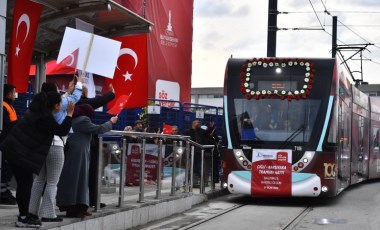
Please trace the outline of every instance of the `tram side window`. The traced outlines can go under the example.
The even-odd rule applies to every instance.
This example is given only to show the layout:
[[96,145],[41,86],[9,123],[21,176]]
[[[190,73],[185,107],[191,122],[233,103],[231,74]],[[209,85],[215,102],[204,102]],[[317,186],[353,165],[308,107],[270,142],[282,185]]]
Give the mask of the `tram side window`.
[[358,154],[361,155],[362,155],[364,151],[364,126],[365,122],[364,117],[360,116],[359,117],[359,121],[358,119],[359,125],[359,136],[358,143],[359,141],[358,145],[359,147]]
[[[338,112],[338,118],[337,120],[333,119],[331,124],[330,127],[329,133],[328,140],[329,143],[333,144],[337,143],[338,138],[339,140],[340,146],[346,149],[351,147],[350,146],[350,130],[351,122],[349,109],[347,105],[343,103],[342,102],[341,107],[340,107],[334,112]],[[336,117],[334,114],[332,117]]]
[[380,141],[379,126],[373,126],[372,130],[373,132],[372,131],[373,145],[373,152],[379,152],[379,145]]
[[[328,138],[328,143],[336,143],[338,135],[337,134],[337,126],[334,124],[337,122],[333,121],[330,126]],[[341,130],[341,135],[345,135],[343,133],[343,130]]]
[[345,140],[344,140],[346,144],[343,146],[349,149],[350,147],[349,128],[350,130],[350,119],[348,113],[345,113],[345,117],[344,121],[346,122],[343,122],[344,126],[344,134]]
[[[339,122],[335,119],[332,119],[331,122],[328,135],[328,140],[327,138],[328,143],[335,144],[337,141],[338,136],[337,133],[337,122]],[[338,112],[339,113],[337,110],[334,110],[334,113]],[[331,117],[335,118],[336,116],[334,115]],[[341,134],[343,134],[342,131]]]

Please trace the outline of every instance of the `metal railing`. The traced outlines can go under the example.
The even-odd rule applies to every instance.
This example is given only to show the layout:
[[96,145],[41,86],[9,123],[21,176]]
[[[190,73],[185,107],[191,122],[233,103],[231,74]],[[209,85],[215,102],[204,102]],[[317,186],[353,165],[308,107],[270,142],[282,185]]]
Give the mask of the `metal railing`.
[[[139,193],[139,197],[138,202],[144,202],[144,182],[145,170],[146,140],[149,138],[158,138],[158,155],[156,199],[160,199],[162,187],[161,183],[162,159],[161,155],[163,146],[163,140],[169,139],[173,139],[173,156],[171,190],[170,195],[175,195],[176,189],[175,178],[176,180],[176,162],[177,152],[185,150],[185,156],[186,160],[185,171],[185,192],[193,192],[193,175],[194,161],[195,147],[201,150],[200,194],[205,192],[204,169],[204,154],[206,149],[211,149],[211,189],[214,191],[215,187],[213,175],[214,167],[213,157],[214,145],[201,145],[191,140],[189,136],[175,135],[140,132],[134,132],[111,130],[111,131],[101,135],[99,135],[99,148],[97,188],[97,200],[95,208],[95,212],[100,209],[100,187],[102,181],[103,161],[103,138],[112,137],[118,137],[122,139],[122,150],[120,166],[120,175],[118,203],[119,208],[124,206],[124,183],[126,175],[127,142],[125,137],[139,138],[141,140],[142,146],[140,153]],[[185,147],[183,147],[185,142]]]

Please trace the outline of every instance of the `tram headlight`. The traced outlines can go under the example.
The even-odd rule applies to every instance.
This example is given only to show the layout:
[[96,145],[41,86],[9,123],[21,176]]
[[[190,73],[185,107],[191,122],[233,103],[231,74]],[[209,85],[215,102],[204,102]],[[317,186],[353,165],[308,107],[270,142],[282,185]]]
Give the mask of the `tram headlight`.
[[241,151],[236,151],[236,155],[239,156],[242,154]]
[[306,150],[305,155],[307,158],[312,158],[315,153],[314,151],[307,151]]
[[305,157],[303,160],[304,163],[307,163],[308,161],[307,157],[306,159]]
[[227,188],[228,184],[226,182],[224,183],[223,184],[223,188]]
[[321,192],[327,192],[328,191],[328,187],[326,186],[322,186],[321,190],[323,191]]
[[183,148],[178,148],[177,151],[178,154],[182,154],[183,152]]
[[241,161],[245,160],[244,159],[243,156],[240,156],[239,159]]

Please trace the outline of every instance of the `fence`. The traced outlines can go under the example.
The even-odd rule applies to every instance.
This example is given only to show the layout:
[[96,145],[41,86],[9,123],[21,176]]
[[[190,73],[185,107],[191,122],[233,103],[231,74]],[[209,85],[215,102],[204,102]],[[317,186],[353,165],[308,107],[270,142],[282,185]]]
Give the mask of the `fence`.
[[[190,140],[188,136],[162,134],[139,132],[130,132],[113,130],[105,134],[99,136],[99,159],[97,195],[96,210],[100,209],[100,190],[102,182],[102,176],[105,164],[103,161],[103,149],[104,139],[110,138],[114,139],[115,138],[121,139],[122,143],[122,147],[120,165],[119,176],[120,178],[118,203],[119,207],[124,207],[124,183],[126,176],[127,137],[133,137],[141,140],[142,146],[141,151],[139,151],[140,162],[139,179],[139,197],[138,202],[144,202],[144,184],[146,160],[145,161],[146,153],[146,140],[149,138],[158,138],[158,150],[156,199],[159,199],[161,195],[162,163],[162,156],[161,154],[163,146],[163,140],[173,139],[173,161],[171,173],[171,190],[170,195],[175,195],[176,189],[176,175],[177,171],[175,162],[177,157],[177,153],[182,153],[184,150],[185,160],[185,176],[184,185],[185,187],[184,192],[193,192],[193,176],[194,154],[194,148],[196,147],[201,149],[201,157],[200,192],[205,193],[204,166],[205,149],[211,149],[211,160],[214,150],[214,145],[201,145]],[[213,178],[213,173],[211,173],[211,189],[214,190],[215,186]],[[211,172],[213,172],[213,168],[215,164],[212,160],[211,167]]]

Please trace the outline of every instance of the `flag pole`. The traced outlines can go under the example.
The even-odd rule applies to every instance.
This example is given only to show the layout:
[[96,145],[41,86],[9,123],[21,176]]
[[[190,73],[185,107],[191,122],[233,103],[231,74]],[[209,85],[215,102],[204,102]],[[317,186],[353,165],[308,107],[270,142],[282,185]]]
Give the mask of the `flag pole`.
[[81,76],[83,76],[86,70],[87,64],[88,64],[88,60],[90,55],[90,53],[92,46],[94,38],[95,35],[93,34],[91,34],[91,36],[90,40],[86,54],[85,60],[83,66],[83,68]]

